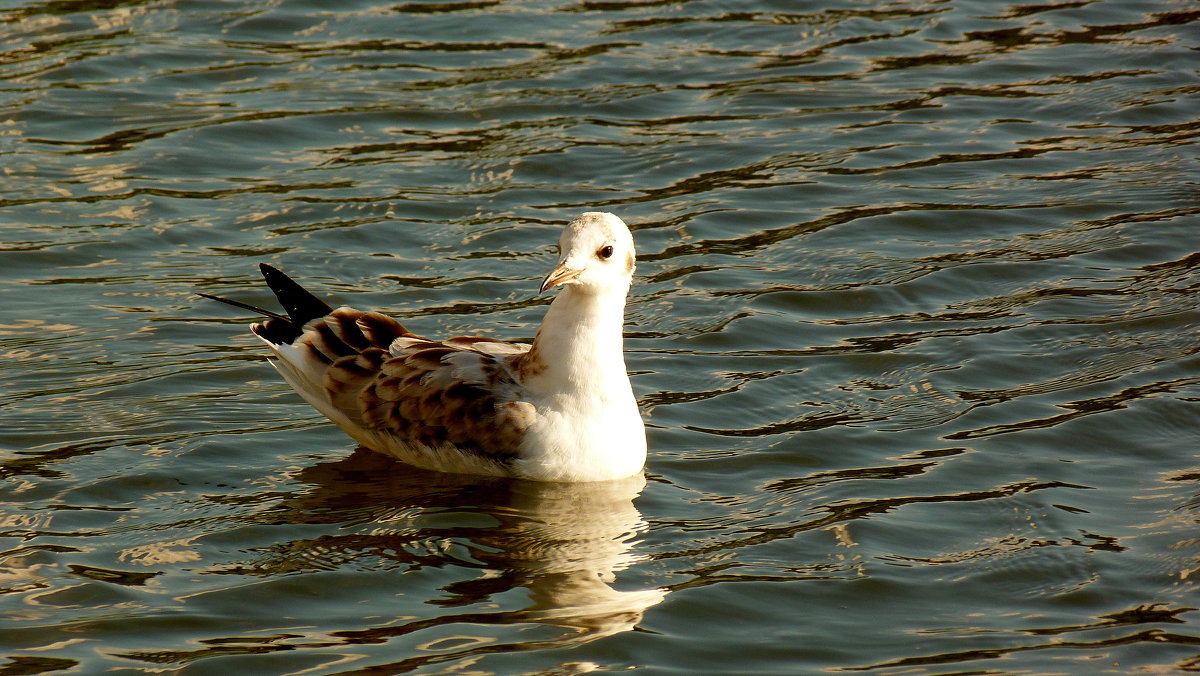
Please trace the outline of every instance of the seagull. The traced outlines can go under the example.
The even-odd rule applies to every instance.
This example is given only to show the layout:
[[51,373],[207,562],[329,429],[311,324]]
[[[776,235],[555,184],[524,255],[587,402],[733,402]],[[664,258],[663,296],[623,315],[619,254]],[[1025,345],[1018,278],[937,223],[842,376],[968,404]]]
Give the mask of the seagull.
[[198,295],[258,313],[269,318],[249,327],[274,353],[272,364],[299,395],[362,445],[421,468],[454,473],[511,477],[548,482],[584,482],[622,479],[643,471],[646,455],[645,431],[624,363],[622,327],[625,302],[635,268],[634,240],[624,221],[610,213],[588,211],[569,223],[559,239],[559,262],[542,281],[540,293],[560,286],[531,345],[469,335],[438,341],[419,336],[384,314],[328,305],[280,271],[264,263],[259,266],[265,280],[285,310],[285,316],[234,300],[206,294]]

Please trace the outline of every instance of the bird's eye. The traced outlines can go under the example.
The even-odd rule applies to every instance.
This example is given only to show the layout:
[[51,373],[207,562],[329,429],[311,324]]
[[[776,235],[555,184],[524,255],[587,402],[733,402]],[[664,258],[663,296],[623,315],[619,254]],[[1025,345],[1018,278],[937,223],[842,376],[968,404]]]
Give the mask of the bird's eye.
[[597,255],[602,259],[609,259],[613,255],[614,251],[613,247],[611,245],[607,245],[597,250]]

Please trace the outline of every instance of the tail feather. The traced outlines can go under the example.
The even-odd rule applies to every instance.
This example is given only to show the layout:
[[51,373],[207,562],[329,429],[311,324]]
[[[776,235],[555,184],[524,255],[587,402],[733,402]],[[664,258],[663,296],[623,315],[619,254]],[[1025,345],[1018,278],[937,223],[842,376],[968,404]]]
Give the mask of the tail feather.
[[196,295],[243,309],[271,318],[278,319],[284,321],[290,321],[288,318],[273,312],[239,301],[196,291]]
[[267,321],[251,326],[254,333],[274,344],[290,344],[303,333],[303,327],[309,322],[333,312],[333,308],[306,290],[284,273],[269,265],[260,263],[260,270],[268,286],[287,312],[286,316],[239,301],[199,292],[197,295],[256,313],[268,317]]

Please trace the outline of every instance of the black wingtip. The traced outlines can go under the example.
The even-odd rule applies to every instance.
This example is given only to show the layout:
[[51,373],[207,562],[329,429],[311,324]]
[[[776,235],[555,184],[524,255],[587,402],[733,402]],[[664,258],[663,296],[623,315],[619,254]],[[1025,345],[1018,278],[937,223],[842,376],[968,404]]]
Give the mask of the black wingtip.
[[306,290],[285,274],[277,269],[265,263],[260,263],[259,268],[267,284],[284,308],[291,322],[298,328],[302,327],[310,321],[331,313],[333,308]]
[[275,344],[289,344],[302,334],[303,328],[308,322],[331,313],[333,309],[276,268],[264,263],[259,266],[267,284],[287,312],[285,316],[239,301],[199,292],[195,292],[199,296],[244,309],[268,317],[267,321],[254,325],[253,329],[256,334]]

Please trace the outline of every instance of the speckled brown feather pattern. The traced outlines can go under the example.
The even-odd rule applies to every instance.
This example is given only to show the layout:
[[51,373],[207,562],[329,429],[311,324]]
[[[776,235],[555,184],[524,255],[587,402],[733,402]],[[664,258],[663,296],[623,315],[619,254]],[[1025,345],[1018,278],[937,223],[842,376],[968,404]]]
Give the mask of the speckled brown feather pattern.
[[519,365],[530,346],[480,337],[456,337],[439,343],[409,332],[403,325],[386,315],[343,307],[308,323],[294,345],[326,364],[321,388],[331,405],[358,426],[377,436],[390,438],[422,453],[435,454],[448,443],[460,451],[503,463],[515,458],[522,435],[534,419],[533,405],[520,400],[520,387],[517,381]]

